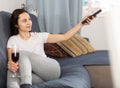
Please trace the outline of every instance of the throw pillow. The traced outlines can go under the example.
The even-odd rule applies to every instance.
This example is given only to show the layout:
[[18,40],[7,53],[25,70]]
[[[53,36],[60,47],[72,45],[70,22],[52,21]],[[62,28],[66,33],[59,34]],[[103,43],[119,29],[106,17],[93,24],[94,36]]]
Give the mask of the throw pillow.
[[78,34],[75,34],[73,37],[66,41],[58,42],[57,44],[65,51],[70,55],[73,57],[80,56],[78,55],[83,55],[94,52],[95,50],[94,49],[87,40],[82,37]]
[[60,58],[67,57],[68,55],[64,50],[55,43],[45,43],[44,45],[44,49],[47,56],[51,57],[55,57]]

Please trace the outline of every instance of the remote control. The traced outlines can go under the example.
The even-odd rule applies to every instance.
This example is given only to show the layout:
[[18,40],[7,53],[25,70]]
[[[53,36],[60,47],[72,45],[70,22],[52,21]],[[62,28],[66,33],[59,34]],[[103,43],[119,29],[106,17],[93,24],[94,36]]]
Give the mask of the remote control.
[[[92,16],[95,16],[103,10],[99,9],[98,11],[88,17],[90,19],[92,19]],[[82,24],[87,23],[86,19],[87,21],[87,17],[83,22],[82,20]]]

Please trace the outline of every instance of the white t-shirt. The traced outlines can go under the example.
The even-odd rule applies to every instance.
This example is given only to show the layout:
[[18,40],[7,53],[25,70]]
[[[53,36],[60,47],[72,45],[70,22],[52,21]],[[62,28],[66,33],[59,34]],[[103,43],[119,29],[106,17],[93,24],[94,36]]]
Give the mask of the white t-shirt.
[[31,37],[27,40],[23,40],[19,35],[15,35],[10,37],[7,44],[7,48],[13,48],[14,44],[15,45],[17,46],[17,50],[20,51],[27,51],[35,53],[43,56],[46,57],[44,50],[44,43],[46,43],[48,36],[49,33],[45,32],[41,33],[31,32]]

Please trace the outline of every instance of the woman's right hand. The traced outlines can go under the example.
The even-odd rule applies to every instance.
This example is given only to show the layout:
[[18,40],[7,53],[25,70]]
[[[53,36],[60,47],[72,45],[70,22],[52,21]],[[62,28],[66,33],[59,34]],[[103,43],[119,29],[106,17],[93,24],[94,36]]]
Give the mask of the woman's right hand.
[[8,62],[8,69],[13,72],[16,72],[18,69],[18,63],[19,62],[15,63],[11,60],[9,61]]
[[[89,25],[91,22],[96,16],[93,16],[90,15],[86,16],[81,20],[82,25]],[[85,19],[87,21],[84,23],[82,23]],[[92,16],[91,17],[91,18],[88,17]]]

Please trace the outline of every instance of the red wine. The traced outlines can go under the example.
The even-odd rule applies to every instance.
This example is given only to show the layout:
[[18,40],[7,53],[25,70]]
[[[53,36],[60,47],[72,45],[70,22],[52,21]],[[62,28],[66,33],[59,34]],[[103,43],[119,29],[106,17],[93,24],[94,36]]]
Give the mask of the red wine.
[[12,58],[13,62],[15,62],[16,63],[19,59],[19,55],[18,51],[15,55],[15,53],[12,53]]

